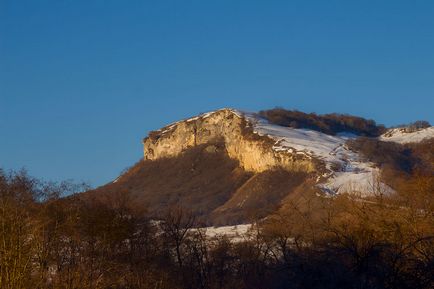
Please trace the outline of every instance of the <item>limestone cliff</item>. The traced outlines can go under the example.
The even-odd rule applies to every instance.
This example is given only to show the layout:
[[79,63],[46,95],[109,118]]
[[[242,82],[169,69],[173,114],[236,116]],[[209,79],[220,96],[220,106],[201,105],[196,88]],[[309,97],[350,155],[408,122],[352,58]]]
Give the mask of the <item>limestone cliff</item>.
[[291,153],[287,151],[279,151],[272,148],[276,141],[266,136],[261,136],[255,133],[252,128],[251,119],[241,112],[229,109],[223,109],[217,111],[205,114],[189,119],[172,124],[158,131],[151,132],[148,137],[144,139],[144,160],[151,160],[178,156],[184,151],[189,148],[205,144],[209,144],[209,151],[212,152],[214,145],[223,144],[229,157],[239,161],[241,167],[248,171],[257,172],[261,172],[275,168],[282,168],[289,171],[313,172],[317,167],[317,162],[307,155]]
[[152,218],[159,218],[164,211],[179,205],[186,208],[207,224],[222,225],[250,222],[254,218],[264,218],[282,208],[288,209],[293,201],[308,199],[321,194],[355,193],[359,196],[368,196],[386,192],[387,187],[381,183],[373,189],[372,184],[378,184],[378,168],[373,164],[364,160],[347,146],[348,134],[338,135],[330,135],[310,129],[295,128],[274,124],[256,114],[246,113],[230,109],[223,109],[177,122],[151,133],[144,140],[144,159],[137,163],[113,182],[94,190],[93,195],[104,197],[111,194],[128,194],[138,206],[143,205]]

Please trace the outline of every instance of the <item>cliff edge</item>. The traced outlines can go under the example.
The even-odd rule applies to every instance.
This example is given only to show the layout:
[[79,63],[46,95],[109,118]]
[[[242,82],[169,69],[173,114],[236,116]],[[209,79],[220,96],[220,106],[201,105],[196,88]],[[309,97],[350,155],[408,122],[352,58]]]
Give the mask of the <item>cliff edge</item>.
[[238,161],[243,169],[253,172],[261,172],[272,169],[281,168],[289,171],[312,172],[318,169],[318,163],[308,155],[295,153],[285,150],[277,150],[273,147],[277,141],[267,135],[261,135],[255,131],[254,126],[257,120],[256,116],[235,110],[231,109],[223,109],[204,114],[169,125],[157,131],[153,131],[143,140],[145,160],[153,160],[177,156],[181,154],[187,149],[200,145],[209,144],[208,150],[213,151],[216,144],[224,147],[229,157]]

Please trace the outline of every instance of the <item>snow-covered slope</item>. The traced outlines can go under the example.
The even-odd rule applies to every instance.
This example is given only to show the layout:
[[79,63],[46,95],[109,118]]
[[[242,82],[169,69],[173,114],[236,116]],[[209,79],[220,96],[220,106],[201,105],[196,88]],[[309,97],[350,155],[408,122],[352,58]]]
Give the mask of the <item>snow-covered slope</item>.
[[434,127],[432,126],[430,127],[421,129],[417,131],[413,132],[406,132],[406,128],[395,128],[390,130],[381,136],[380,137],[379,139],[383,141],[389,141],[403,144],[410,143],[419,142],[426,139],[434,138]]
[[324,191],[331,194],[348,192],[360,194],[362,196],[367,196],[375,194],[387,194],[393,191],[390,187],[380,182],[378,178],[379,174],[379,169],[369,162],[363,162],[358,154],[348,149],[345,144],[348,139],[356,137],[355,135],[348,133],[343,133],[336,136],[329,135],[316,131],[305,129],[297,129],[270,124],[268,121],[250,113],[243,113],[253,126],[254,132],[260,135],[267,135],[276,141],[273,149],[277,151],[285,151],[297,154],[302,154],[319,159],[325,162],[328,173],[322,176],[327,180],[319,183],[318,186]]

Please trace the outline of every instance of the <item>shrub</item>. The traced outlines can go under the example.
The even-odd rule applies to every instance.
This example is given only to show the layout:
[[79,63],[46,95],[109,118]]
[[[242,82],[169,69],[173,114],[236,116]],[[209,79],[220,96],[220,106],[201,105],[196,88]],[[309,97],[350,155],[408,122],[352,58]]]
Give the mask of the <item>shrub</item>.
[[350,149],[358,152],[361,154],[365,161],[369,161],[374,163],[381,167],[389,166],[396,170],[398,170],[410,173],[415,164],[420,162],[412,153],[411,149],[403,145],[397,143],[380,141],[379,140],[365,137],[361,137],[356,139],[347,141],[347,143]]
[[429,122],[428,121],[424,121],[420,120],[418,121],[416,121],[405,126],[405,132],[409,132],[407,133],[418,131],[422,129],[427,128],[431,126]]
[[382,125],[377,125],[374,120],[370,120],[355,116],[344,114],[338,114],[336,113],[320,115],[313,113],[306,113],[295,110],[287,110],[280,108],[273,109],[260,111],[258,114],[274,124],[296,128],[313,129],[327,134],[334,135],[341,132],[348,132],[363,136],[379,136],[385,131],[385,127]]

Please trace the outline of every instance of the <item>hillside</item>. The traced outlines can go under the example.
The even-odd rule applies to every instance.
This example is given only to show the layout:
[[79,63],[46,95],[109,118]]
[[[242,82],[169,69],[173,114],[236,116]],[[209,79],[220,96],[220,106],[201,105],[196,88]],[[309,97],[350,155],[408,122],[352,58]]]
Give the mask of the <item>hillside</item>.
[[[104,199],[119,193],[131,195],[137,206],[145,207],[152,216],[158,218],[164,210],[179,205],[189,209],[205,224],[223,225],[244,223],[263,218],[285,206],[288,201],[301,194],[308,193],[320,196],[325,196],[348,193],[368,198],[381,194],[390,195],[400,189],[396,179],[411,175],[415,170],[432,173],[428,141],[434,136],[432,127],[422,128],[416,131],[388,130],[372,121],[346,115],[333,115],[320,116],[297,113],[298,123],[312,123],[311,128],[296,128],[286,122],[275,123],[279,113],[289,119],[293,114],[280,111],[263,111],[259,114],[249,113],[231,109],[222,109],[177,122],[152,132],[144,140],[144,158],[113,182],[84,194]],[[325,132],[320,126],[325,123],[334,130]]]
[[229,158],[223,148],[213,144],[208,145],[200,145],[187,149],[179,156],[154,160],[141,160],[124,174],[115,181],[88,193],[102,199],[109,198],[119,192],[131,195],[135,203],[146,208],[149,214],[157,218],[168,209],[179,205],[192,211],[204,224],[236,224],[250,221],[257,217],[261,218],[274,211],[279,207],[281,201],[306,179],[308,174],[299,172],[291,172],[280,169],[270,170],[257,173],[250,172],[240,167],[239,162]]

